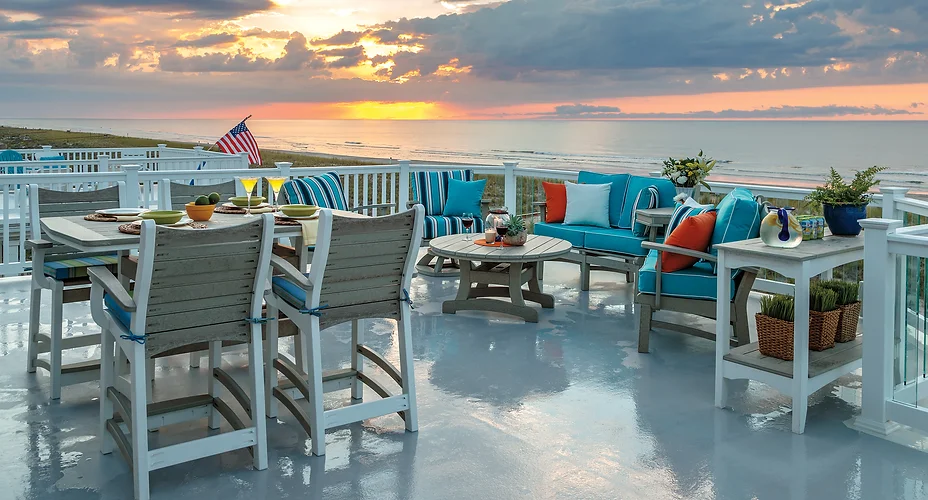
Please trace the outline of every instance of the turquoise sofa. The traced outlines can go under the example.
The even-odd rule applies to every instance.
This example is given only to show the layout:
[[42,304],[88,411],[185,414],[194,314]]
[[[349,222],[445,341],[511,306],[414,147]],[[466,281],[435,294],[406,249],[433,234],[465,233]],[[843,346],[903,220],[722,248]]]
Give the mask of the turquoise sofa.
[[[639,192],[653,185],[658,191],[658,207],[673,207],[676,188],[668,179],[620,174],[605,174],[594,172],[581,171],[578,176],[578,184],[612,184],[609,206],[610,228],[540,222],[534,223],[534,234],[560,238],[569,241],[574,247],[570,255],[563,260],[579,263],[581,270],[581,290],[589,290],[591,269],[599,269],[624,272],[628,281],[633,281],[647,254],[640,244],[648,240],[647,236],[636,236],[632,230],[634,205]],[[541,222],[546,219],[546,202],[535,202],[536,207],[541,211]]]

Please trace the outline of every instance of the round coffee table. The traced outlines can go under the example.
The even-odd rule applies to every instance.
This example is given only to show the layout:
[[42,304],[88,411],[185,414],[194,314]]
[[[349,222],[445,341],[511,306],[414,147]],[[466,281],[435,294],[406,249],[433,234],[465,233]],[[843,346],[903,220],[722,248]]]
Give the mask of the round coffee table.
[[[529,235],[525,245],[520,247],[484,246],[465,240],[463,235],[450,235],[430,240],[430,251],[435,255],[459,260],[461,270],[458,294],[454,300],[445,301],[442,306],[443,313],[454,313],[460,310],[474,310],[498,312],[523,318],[526,322],[538,322],[538,311],[526,305],[525,300],[535,302],[546,308],[554,308],[554,297],[541,291],[538,280],[538,272],[542,262],[566,255],[571,249],[571,244],[564,240],[545,236]],[[508,297],[510,302],[489,299],[485,297]],[[528,290],[523,290],[522,285],[528,283]],[[475,240],[482,240],[481,236],[474,236]]]

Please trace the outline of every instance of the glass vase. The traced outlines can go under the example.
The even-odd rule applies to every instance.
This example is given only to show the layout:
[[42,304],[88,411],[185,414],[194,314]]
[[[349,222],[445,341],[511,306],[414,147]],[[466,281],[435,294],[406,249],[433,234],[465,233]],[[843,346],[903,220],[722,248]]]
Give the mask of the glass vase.
[[795,248],[802,242],[803,236],[801,224],[793,213],[795,209],[788,207],[780,208],[767,206],[768,213],[762,221],[760,229],[760,237],[765,244],[772,247],[781,248]]

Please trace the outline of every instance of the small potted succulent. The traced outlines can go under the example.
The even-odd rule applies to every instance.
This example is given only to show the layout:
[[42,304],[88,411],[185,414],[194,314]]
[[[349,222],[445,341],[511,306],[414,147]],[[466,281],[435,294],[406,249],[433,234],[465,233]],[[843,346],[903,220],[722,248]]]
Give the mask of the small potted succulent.
[[877,174],[886,168],[875,166],[865,170],[856,172],[852,181],[848,184],[833,167],[824,185],[818,187],[807,196],[808,200],[822,204],[825,220],[833,235],[857,236],[861,230],[858,220],[866,218],[867,207],[872,199],[871,189],[881,182],[875,178]]
[[698,186],[702,186],[709,190],[711,190],[705,179],[716,164],[716,160],[704,155],[704,153],[701,149],[695,158],[687,158],[677,159],[671,158],[663,161],[663,165],[662,176],[668,178],[675,185],[678,195],[685,195],[688,197],[695,198],[695,192]]
[[508,222],[506,234],[501,237],[504,244],[512,246],[521,246],[525,244],[527,240],[527,229],[523,218],[519,216],[512,216]]
[[210,220],[216,205],[220,200],[221,197],[219,193],[214,192],[207,195],[200,195],[196,197],[194,201],[186,204],[185,207],[189,218],[194,221],[206,221]]

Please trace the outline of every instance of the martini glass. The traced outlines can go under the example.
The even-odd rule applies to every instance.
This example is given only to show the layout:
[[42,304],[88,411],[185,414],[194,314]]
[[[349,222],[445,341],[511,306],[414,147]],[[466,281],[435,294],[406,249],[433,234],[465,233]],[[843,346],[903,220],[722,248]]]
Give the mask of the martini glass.
[[288,179],[285,177],[267,177],[266,179],[270,188],[272,197],[271,205],[276,212],[279,208],[277,205],[277,201],[279,193],[284,183]]
[[239,180],[246,192],[247,205],[245,217],[251,217],[255,216],[251,213],[251,205],[250,201],[252,194],[253,190],[257,184],[258,180],[258,177],[241,177],[237,179]]

